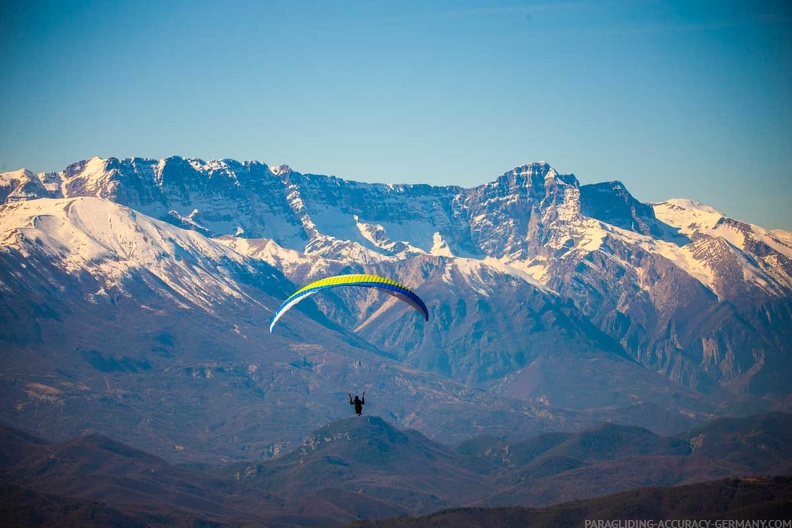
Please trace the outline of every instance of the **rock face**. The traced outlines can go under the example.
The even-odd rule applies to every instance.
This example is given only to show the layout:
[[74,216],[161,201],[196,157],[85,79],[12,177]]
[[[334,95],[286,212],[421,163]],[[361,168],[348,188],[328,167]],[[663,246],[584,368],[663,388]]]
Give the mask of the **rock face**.
[[[4,418],[34,430],[75,434],[70,412],[82,413],[82,427],[97,427],[84,413],[86,401],[98,402],[106,423],[123,430],[137,424],[134,434],[161,452],[189,444],[231,458],[276,452],[340,413],[333,404],[349,390],[375,389],[389,419],[430,435],[449,434],[460,440],[476,432],[525,433],[583,426],[605,417],[671,434],[736,405],[745,410],[785,401],[792,381],[792,234],[742,223],[699,203],[679,199],[657,204],[641,204],[617,181],[581,186],[574,175],[562,175],[543,162],[518,167],[476,188],[357,183],[254,162],[210,161],[173,157],[164,160],[93,158],[56,173],[36,174],[22,170],[0,175],[0,277],[3,359]],[[264,334],[271,313],[296,287],[321,276],[352,271],[390,276],[414,289],[427,303],[431,319],[426,323],[397,301],[369,291],[334,290],[301,303],[279,322],[273,335]],[[175,438],[184,432],[174,423],[167,434],[145,424],[169,420],[155,402],[169,410],[212,408],[199,441]],[[223,416],[225,398],[245,409],[253,426]],[[288,419],[271,409],[274,404],[287,406]],[[180,396],[168,403],[170,389],[179,388]]]

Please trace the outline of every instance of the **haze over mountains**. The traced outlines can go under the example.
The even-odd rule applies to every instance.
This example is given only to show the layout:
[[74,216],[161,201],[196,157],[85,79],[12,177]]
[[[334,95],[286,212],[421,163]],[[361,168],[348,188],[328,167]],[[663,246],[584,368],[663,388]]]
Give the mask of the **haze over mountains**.
[[[453,448],[438,443],[413,430],[401,430],[378,417],[353,417],[333,422],[309,434],[298,448],[270,461],[240,463],[198,470],[177,466],[99,434],[89,434],[56,443],[1,425],[0,438],[4,456],[0,461],[1,515],[7,525],[154,526],[323,526],[363,519],[414,516],[453,507],[457,508],[411,522],[426,526],[450,517],[452,525],[524,526],[528,518],[546,519],[544,526],[572,526],[593,518],[616,519],[743,518],[788,519],[792,486],[788,475],[792,458],[792,415],[775,412],[742,419],[721,419],[675,437],[661,437],[641,428],[606,424],[576,433],[549,433],[510,443],[481,436]],[[647,486],[680,486],[661,490]],[[508,503],[508,510],[490,507]]]
[[[345,392],[368,392],[366,411],[450,445],[484,433],[511,441],[550,431],[580,431],[603,421],[638,425],[669,436],[721,415],[787,408],[792,369],[792,234],[738,222],[707,206],[681,199],[655,204],[641,204],[617,181],[586,186],[541,162],[515,168],[487,184],[472,188],[369,184],[298,172],[257,162],[209,161],[173,157],[163,160],[96,158],[72,165],[59,173],[35,174],[22,170],[0,175],[0,313],[2,421],[57,440],[94,429],[171,460],[215,463],[256,460],[288,452],[312,431],[349,415]],[[301,303],[269,334],[266,329],[274,309],[297,287],[327,274],[365,272],[391,277],[415,290],[426,302],[431,316],[427,323],[402,304],[373,292],[335,290]]]

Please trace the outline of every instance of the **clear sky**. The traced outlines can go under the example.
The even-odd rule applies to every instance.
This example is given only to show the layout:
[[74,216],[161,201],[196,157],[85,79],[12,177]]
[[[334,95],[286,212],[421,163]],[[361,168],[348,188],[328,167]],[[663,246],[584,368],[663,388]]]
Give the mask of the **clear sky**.
[[229,158],[290,165],[294,170],[370,182],[480,185],[523,163],[545,160],[562,173],[574,173],[583,184],[620,179],[641,202],[687,197],[712,205],[729,216],[771,228],[792,229],[792,1],[730,1],[592,0],[548,1],[199,1],[46,1],[0,1],[0,170],[60,171],[73,162],[95,156]]

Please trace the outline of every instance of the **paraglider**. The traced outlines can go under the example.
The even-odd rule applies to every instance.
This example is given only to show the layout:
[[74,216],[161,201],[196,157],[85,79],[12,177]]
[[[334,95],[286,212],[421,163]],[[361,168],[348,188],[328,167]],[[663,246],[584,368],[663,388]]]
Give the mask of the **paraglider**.
[[363,405],[365,405],[365,390],[362,394],[362,398],[360,398],[356,395],[353,400],[351,393],[348,393],[350,405],[354,405],[355,413],[359,416],[361,416],[363,408]]
[[418,295],[400,283],[375,275],[353,274],[335,276],[321,279],[311,283],[292,294],[276,311],[270,325],[271,333],[277,321],[292,307],[305,298],[318,292],[329,288],[354,286],[359,287],[375,288],[391,295],[410,305],[423,316],[425,320],[429,319],[428,310],[425,304]]

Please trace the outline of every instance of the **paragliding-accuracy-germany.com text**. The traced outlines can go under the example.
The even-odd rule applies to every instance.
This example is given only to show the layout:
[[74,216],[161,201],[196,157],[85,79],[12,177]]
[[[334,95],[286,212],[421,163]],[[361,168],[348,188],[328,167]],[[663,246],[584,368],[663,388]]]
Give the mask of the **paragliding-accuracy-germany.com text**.
[[585,520],[584,524],[584,528],[792,528],[792,520],[692,520],[688,519],[672,520],[633,520],[616,519],[612,520]]

